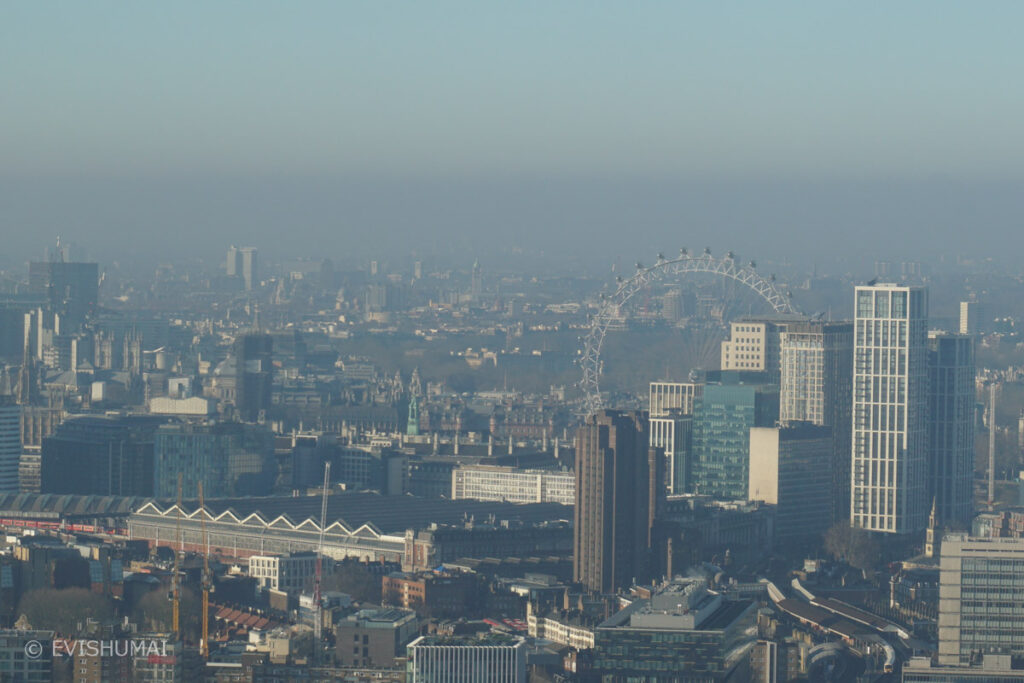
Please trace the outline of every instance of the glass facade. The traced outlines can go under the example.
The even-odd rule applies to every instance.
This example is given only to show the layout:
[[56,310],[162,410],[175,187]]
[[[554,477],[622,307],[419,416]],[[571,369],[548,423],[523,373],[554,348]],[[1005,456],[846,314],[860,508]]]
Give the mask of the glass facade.
[[779,414],[779,396],[777,388],[769,385],[708,384],[701,399],[695,402],[692,443],[692,470],[693,492],[722,499],[746,499],[748,493],[750,428],[758,426],[774,426]]
[[177,475],[182,474],[182,496],[188,499],[198,497],[198,482],[203,481],[205,497],[210,498],[267,494],[273,482],[273,444],[271,432],[262,426],[233,423],[224,423],[213,425],[166,425],[157,430],[155,440],[154,496],[173,500],[177,495]]
[[974,445],[975,369],[973,338],[967,335],[933,334],[929,336],[929,435],[931,458],[931,470],[929,499],[934,500],[937,518],[941,522],[969,523],[973,514],[972,488],[974,467]]

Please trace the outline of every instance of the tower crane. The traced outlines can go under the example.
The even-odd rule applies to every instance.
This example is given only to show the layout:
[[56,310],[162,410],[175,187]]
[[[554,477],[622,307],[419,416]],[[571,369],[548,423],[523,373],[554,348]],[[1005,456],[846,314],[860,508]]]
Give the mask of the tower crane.
[[180,595],[181,591],[180,570],[180,559],[184,552],[181,527],[182,481],[182,475],[179,471],[177,485],[176,529],[174,561],[171,585],[172,617],[172,629],[177,639],[181,641],[180,616]]
[[322,635],[322,606],[321,601],[322,559],[324,536],[326,523],[327,503],[329,484],[330,462],[325,462],[322,496],[319,535],[316,558],[313,600],[314,614],[314,655],[317,661],[321,659],[322,647],[321,641]]
[[203,554],[203,565],[201,582],[202,596],[202,629],[200,647],[200,656],[205,660],[209,658],[209,595],[214,589],[210,570],[208,538],[205,520],[206,515],[202,481],[198,481],[198,486]]

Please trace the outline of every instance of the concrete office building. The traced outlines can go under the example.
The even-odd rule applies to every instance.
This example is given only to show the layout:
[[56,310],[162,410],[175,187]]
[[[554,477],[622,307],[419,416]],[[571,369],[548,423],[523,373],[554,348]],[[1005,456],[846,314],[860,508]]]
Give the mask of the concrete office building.
[[665,474],[663,487],[670,496],[687,492],[691,487],[691,475],[692,434],[693,416],[677,414],[660,417],[653,417],[649,419],[650,439],[650,447],[659,449],[663,452]]
[[[261,589],[296,593],[303,590],[316,574],[317,553],[312,551],[300,551],[282,555],[254,555],[249,558],[249,575],[257,580]],[[331,573],[332,560],[325,557],[322,561],[322,571],[326,574]]]
[[524,470],[513,467],[484,465],[466,465],[452,470],[452,500],[469,499],[518,503],[533,503],[552,502],[572,506],[575,501],[575,474],[570,471],[531,469]]
[[982,654],[979,663],[974,665],[954,666],[933,665],[928,657],[913,657],[902,667],[902,683],[1024,683],[1024,669],[1014,667],[1013,657],[1006,655],[988,655]]
[[964,526],[970,523],[974,510],[973,504],[975,389],[975,361],[972,335],[945,333],[929,333],[929,392],[928,396],[930,471],[928,499],[934,502],[936,515],[940,523],[953,523]]
[[705,386],[703,396],[696,403],[693,421],[692,474],[693,492],[720,499],[747,500],[749,480],[749,441],[751,428],[773,426],[778,421],[779,395],[777,385],[744,384],[735,373],[722,372],[722,383],[710,383]]
[[951,534],[944,537],[941,551],[938,624],[938,663],[952,666],[970,664],[981,655],[997,655],[1024,656],[1024,565],[1024,538],[984,538],[970,537],[965,534]]
[[733,601],[707,589],[703,580],[677,579],[662,586],[649,599],[638,599],[599,625],[595,631],[594,668],[603,681],[610,683],[626,683],[630,681],[732,681],[750,680],[746,677],[750,650],[756,638],[756,604],[750,600]]
[[831,469],[833,477],[831,488],[833,503],[831,514],[832,520],[846,519],[849,514],[853,342],[853,322],[808,321],[789,325],[781,335],[780,422],[803,421],[832,428],[833,450]]
[[661,465],[662,454],[656,449],[650,448],[646,413],[603,410],[590,416],[576,433],[576,500],[574,512],[574,579],[592,591],[609,593],[649,578],[651,533],[657,501],[660,496],[662,476]]
[[750,432],[749,500],[765,502],[776,506],[775,527],[775,540],[781,544],[819,539],[831,525],[832,499],[831,495],[833,455],[832,429],[807,422],[791,422],[782,427],[754,427]]
[[760,317],[747,316],[730,323],[730,338],[721,342],[721,370],[761,371],[767,373],[771,381],[778,382],[780,368],[781,335],[790,325],[807,321],[805,316],[780,314]]
[[702,395],[703,384],[693,383],[658,381],[649,383],[650,447],[663,449],[665,464],[665,488],[669,494],[684,494],[690,487],[690,464],[693,403]]
[[415,611],[395,608],[363,609],[342,619],[335,626],[336,653],[340,666],[390,668],[395,665],[395,658],[404,656],[407,644],[418,634],[419,622]]
[[693,411],[694,400],[701,396],[703,387],[702,383],[684,382],[657,381],[649,383],[649,411],[650,417],[663,417],[671,414],[676,411],[684,415],[690,415]]
[[520,637],[493,633],[479,637],[439,636],[421,636],[408,645],[408,683],[477,683],[483,681],[490,683],[526,683],[526,640]]
[[930,505],[927,498],[929,469],[927,440],[928,396],[927,292],[926,288],[885,283],[857,287],[855,293],[855,330],[853,396],[851,497],[851,525],[865,530],[895,534],[911,533],[925,528]]

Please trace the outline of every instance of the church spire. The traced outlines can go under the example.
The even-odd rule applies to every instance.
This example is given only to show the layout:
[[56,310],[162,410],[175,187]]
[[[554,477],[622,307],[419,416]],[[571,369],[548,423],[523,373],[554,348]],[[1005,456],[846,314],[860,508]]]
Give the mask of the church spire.
[[937,504],[936,497],[933,497],[933,501],[926,532],[925,547],[925,556],[928,558],[935,558],[939,553],[939,547],[941,539],[938,535]]

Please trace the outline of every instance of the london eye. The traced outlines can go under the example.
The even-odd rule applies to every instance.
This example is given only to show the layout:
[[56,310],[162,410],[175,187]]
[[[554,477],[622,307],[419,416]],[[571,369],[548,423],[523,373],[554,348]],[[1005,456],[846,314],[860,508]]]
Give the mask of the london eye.
[[[583,396],[583,409],[589,414],[603,407],[601,383],[605,365],[601,355],[609,334],[654,322],[664,325],[668,319],[687,337],[681,343],[689,344],[695,364],[707,368],[717,359],[719,346],[731,321],[745,315],[797,313],[788,291],[777,284],[773,275],[766,277],[758,273],[754,261],[742,263],[732,251],[722,257],[713,256],[708,248],[696,255],[684,248],[672,259],[659,254],[653,265],[636,264],[635,271],[630,277],[618,276],[611,290],[601,293],[597,312],[591,316],[589,330],[583,337],[578,361],[582,371],[580,386]],[[659,313],[649,311],[650,298],[658,292],[664,309]]]

